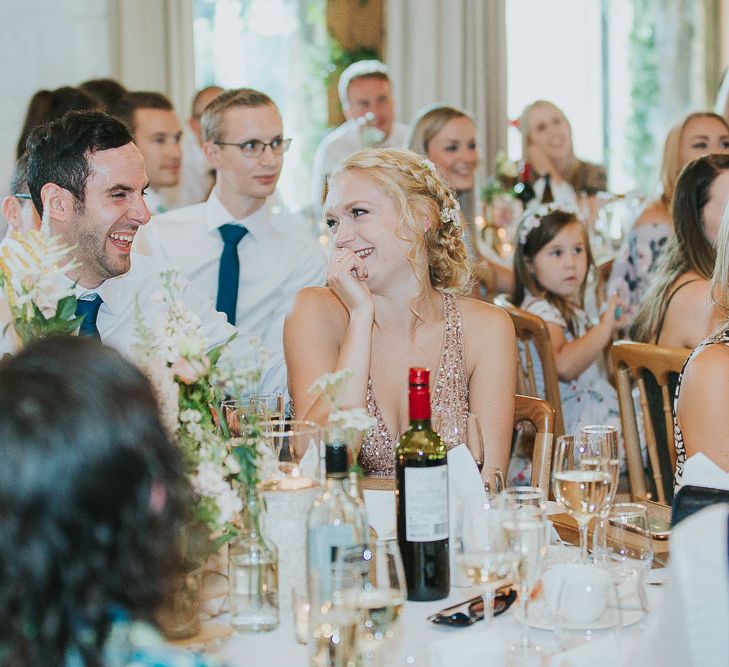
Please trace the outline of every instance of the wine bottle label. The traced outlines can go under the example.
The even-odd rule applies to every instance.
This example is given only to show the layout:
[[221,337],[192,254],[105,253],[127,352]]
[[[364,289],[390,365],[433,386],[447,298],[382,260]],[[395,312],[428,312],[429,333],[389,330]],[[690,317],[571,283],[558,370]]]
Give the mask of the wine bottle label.
[[446,464],[433,467],[424,468],[414,467],[408,467],[404,469],[405,512],[406,540],[412,542],[427,542],[440,540],[448,538],[448,481]]

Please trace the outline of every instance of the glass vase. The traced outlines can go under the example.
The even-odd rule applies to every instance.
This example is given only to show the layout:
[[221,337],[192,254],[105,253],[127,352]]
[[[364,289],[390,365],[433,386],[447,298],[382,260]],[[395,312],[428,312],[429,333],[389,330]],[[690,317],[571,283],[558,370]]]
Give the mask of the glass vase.
[[275,545],[268,540],[261,529],[262,502],[256,489],[247,489],[243,516],[243,524],[239,535],[229,543],[229,603],[231,623],[235,631],[243,633],[268,631],[276,629],[279,623],[278,574],[278,554]]

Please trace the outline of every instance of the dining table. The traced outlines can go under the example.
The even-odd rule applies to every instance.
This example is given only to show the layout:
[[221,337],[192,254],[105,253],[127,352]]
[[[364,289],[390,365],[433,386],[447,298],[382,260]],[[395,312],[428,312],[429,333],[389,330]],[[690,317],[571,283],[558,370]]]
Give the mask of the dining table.
[[[497,667],[507,665],[508,648],[520,641],[522,625],[519,615],[519,603],[515,602],[506,612],[496,617],[488,628],[482,620],[467,627],[454,627],[438,625],[428,621],[428,617],[445,608],[480,595],[483,589],[476,586],[452,586],[447,599],[430,602],[405,602],[401,616],[397,622],[395,636],[383,649],[386,657],[382,664],[393,667],[410,665],[432,667]],[[309,663],[307,646],[296,641],[294,614],[281,615],[279,627],[272,631],[255,633],[235,633],[229,628],[227,615],[223,614],[203,622],[202,638],[217,638],[213,641],[192,640],[182,645],[215,653],[229,666],[306,667]],[[630,664],[629,655],[633,644],[645,629],[651,614],[642,612],[628,619],[617,634],[619,641],[614,641],[614,635],[593,644],[581,657],[582,647],[572,650],[575,655],[550,663],[556,665],[611,665]],[[394,533],[395,521],[394,493],[386,487],[365,490],[364,494],[370,522],[382,538]],[[531,640],[542,647],[545,655],[563,656],[563,648],[553,630],[530,627]],[[648,573],[646,589],[651,609],[659,605],[667,569],[657,568]],[[549,518],[556,518],[555,526],[564,521],[561,508],[550,501],[547,511]],[[577,559],[577,548],[559,541],[550,550],[560,549]],[[571,535],[569,522],[565,521],[564,534]],[[279,591],[280,595],[291,595],[291,591]]]

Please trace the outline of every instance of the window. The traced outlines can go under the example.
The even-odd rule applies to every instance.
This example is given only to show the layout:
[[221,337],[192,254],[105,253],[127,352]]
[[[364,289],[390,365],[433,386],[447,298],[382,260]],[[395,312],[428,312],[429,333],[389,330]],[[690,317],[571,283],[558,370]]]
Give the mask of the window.
[[196,89],[215,83],[225,88],[248,87],[265,92],[277,103],[283,119],[284,134],[293,139],[290,150],[286,153],[279,189],[288,205],[297,210],[308,201],[308,167],[327,120],[327,103],[324,75],[327,54],[327,36],[324,17],[325,0],[194,0],[194,28]]

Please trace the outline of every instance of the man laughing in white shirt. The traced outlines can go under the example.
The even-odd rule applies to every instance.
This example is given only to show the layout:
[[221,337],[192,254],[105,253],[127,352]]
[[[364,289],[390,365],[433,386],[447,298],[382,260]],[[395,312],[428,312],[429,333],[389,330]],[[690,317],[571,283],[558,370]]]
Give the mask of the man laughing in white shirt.
[[283,155],[292,141],[284,136],[281,117],[275,104],[266,94],[250,89],[234,89],[222,93],[206,107],[202,117],[203,151],[216,172],[216,184],[207,202],[174,210],[153,218],[138,239],[145,251],[176,266],[199,289],[215,301],[218,310],[225,313],[231,323],[260,337],[273,354],[283,353],[283,322],[299,289],[324,283],[326,259],[315,241],[306,239],[297,231],[302,222],[282,207],[273,197],[283,163]]

